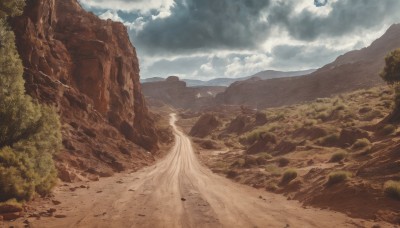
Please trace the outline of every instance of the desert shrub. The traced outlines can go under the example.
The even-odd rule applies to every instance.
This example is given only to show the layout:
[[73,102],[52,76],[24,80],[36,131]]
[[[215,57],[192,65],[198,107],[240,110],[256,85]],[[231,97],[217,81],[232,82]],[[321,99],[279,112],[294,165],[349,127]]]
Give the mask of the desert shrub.
[[355,142],[354,143],[352,146],[352,148],[356,150],[365,148],[371,145],[371,142],[367,139],[365,138],[361,138],[363,139],[359,139]]
[[351,177],[351,173],[344,171],[337,171],[329,174],[327,184],[330,185],[334,185],[341,182],[345,181]]
[[364,114],[363,115],[361,119],[361,120],[365,121],[369,121],[373,120],[377,118],[381,118],[384,117],[383,113],[379,110],[372,110]]
[[338,152],[334,154],[333,154],[330,160],[330,162],[339,162],[343,160],[347,155],[347,153],[343,152]]
[[250,145],[254,143],[260,139],[264,140],[267,142],[276,143],[277,139],[276,135],[273,133],[267,131],[269,130],[265,129],[257,129],[248,133],[241,137],[240,137],[239,141],[243,144],[247,144]]
[[324,121],[328,120],[332,113],[331,110],[327,110],[327,111],[322,112],[317,115],[316,118],[316,119],[320,119],[320,120]]
[[400,87],[399,83],[400,81],[400,77],[398,72],[400,72],[400,49],[396,49],[387,55],[385,59],[385,66],[383,70],[380,75],[382,79],[386,81],[389,85],[393,86],[394,90],[394,98],[395,106],[391,114],[388,119],[391,122],[397,122],[399,121],[400,109]]
[[23,9],[11,9],[14,7],[20,7],[20,1],[11,1],[7,0],[0,3],[0,114],[0,201],[6,201],[14,198],[19,201],[28,200],[36,193],[43,195],[48,194],[56,181],[57,175],[53,160],[53,156],[61,147],[61,128],[58,116],[53,108],[37,104],[32,98],[25,94],[23,75],[23,67],[15,46],[15,38],[13,32],[8,28],[2,15],[14,15]]
[[263,158],[267,160],[271,159],[272,157],[273,159],[272,155],[268,154],[270,153],[264,152],[263,153],[259,153],[258,156],[259,157]]
[[386,195],[390,197],[395,199],[400,200],[400,182],[398,181],[389,181],[385,183],[384,187],[384,191]]
[[336,133],[332,134],[331,134],[324,137],[319,140],[319,143],[323,145],[331,145],[335,144],[339,141],[340,137],[340,134]]
[[297,171],[293,169],[290,169],[286,170],[283,174],[281,181],[283,183],[288,183],[295,179],[297,176]]
[[380,129],[380,133],[384,135],[389,135],[393,134],[396,130],[397,128],[396,126],[391,124],[388,124],[386,125],[382,128]]

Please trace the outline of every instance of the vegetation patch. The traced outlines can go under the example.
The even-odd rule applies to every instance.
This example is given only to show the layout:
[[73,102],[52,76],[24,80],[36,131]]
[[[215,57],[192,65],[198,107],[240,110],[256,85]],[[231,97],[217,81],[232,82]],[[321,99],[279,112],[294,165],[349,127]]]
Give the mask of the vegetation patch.
[[24,1],[13,2],[6,0],[2,6],[10,7],[4,12],[0,10],[0,44],[0,64],[1,68],[0,73],[0,203],[12,199],[19,201],[29,200],[36,194],[45,195],[49,193],[56,182],[57,178],[57,174],[53,159],[53,155],[59,151],[61,147],[61,127],[59,119],[55,109],[45,106],[39,104],[29,96],[25,94],[23,74],[23,66],[15,46],[15,36],[6,23],[6,17],[18,14],[22,12]]
[[361,138],[363,139],[359,139],[352,145],[352,149],[357,150],[366,148],[370,146],[371,144],[371,142],[367,139],[365,138]]
[[330,186],[343,182],[349,179],[352,175],[350,172],[344,171],[337,171],[330,173],[328,177],[327,185]]
[[286,170],[283,174],[281,181],[281,183],[286,184],[290,183],[290,182],[296,178],[297,178],[297,174],[298,175],[296,170],[294,169],[290,169]]
[[387,196],[397,200],[400,200],[400,182],[398,181],[389,181],[385,183],[384,187],[384,191]]
[[330,158],[329,162],[340,162],[344,160],[346,158],[347,154],[346,152],[336,152],[336,153],[332,155],[331,160]]

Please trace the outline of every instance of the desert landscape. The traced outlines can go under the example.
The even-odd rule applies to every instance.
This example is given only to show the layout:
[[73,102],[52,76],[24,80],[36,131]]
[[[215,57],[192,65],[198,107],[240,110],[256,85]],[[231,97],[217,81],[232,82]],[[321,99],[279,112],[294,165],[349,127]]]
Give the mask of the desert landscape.
[[0,5],[0,227],[262,227],[356,227],[379,228],[400,226],[400,23],[396,9],[400,9],[400,3],[385,1],[354,0],[244,1],[156,0],[148,2],[141,0],[1,0]]

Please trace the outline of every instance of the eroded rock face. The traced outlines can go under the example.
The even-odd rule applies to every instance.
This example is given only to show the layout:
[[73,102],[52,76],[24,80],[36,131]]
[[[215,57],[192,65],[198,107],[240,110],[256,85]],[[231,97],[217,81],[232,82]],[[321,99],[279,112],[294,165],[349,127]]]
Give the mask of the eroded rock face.
[[[154,159],[143,148],[149,151],[157,151],[157,136],[153,122],[150,118],[141,91],[141,86],[139,82],[139,66],[135,49],[130,42],[126,28],[120,23],[101,20],[91,13],[85,12],[76,0],[28,0],[25,12],[22,16],[12,19],[12,26],[17,38],[17,46],[25,68],[26,89],[29,94],[43,103],[55,105],[59,110],[63,125],[64,151],[59,156],[60,160],[68,160],[73,166],[84,170],[96,167],[102,172],[112,170],[119,171],[123,167],[148,163]],[[136,158],[137,162],[130,162]]]

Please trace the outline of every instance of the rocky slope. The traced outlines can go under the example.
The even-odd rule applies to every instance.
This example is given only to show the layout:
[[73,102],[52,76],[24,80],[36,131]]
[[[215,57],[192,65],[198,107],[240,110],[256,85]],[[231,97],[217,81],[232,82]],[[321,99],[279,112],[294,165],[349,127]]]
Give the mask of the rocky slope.
[[149,115],[141,90],[141,86],[139,82],[139,66],[135,49],[130,42],[126,28],[120,23],[101,20],[94,15],[84,11],[76,0],[29,0],[23,15],[12,20],[13,29],[16,35],[18,49],[25,68],[26,92],[41,102],[56,106],[59,111],[63,125],[63,142],[65,149],[57,157],[61,177],[66,180],[88,173],[103,176],[111,175],[115,171],[120,171],[126,168],[134,168],[153,162],[153,157],[144,150],[155,151],[158,147],[156,130],[154,124]]
[[213,86],[195,87],[187,87],[186,82],[182,81],[176,76],[169,76],[166,80],[143,83],[143,91],[144,95],[150,99],[161,101],[166,104],[176,108],[184,108],[199,109],[199,108],[211,105],[214,101],[216,94],[224,91],[226,87]]
[[[268,191],[283,194],[290,199],[298,200],[306,206],[325,208],[345,213],[352,217],[377,221],[382,220],[398,225],[400,220],[400,175],[400,152],[400,132],[398,126],[380,122],[391,112],[394,93],[388,86],[380,86],[366,90],[360,90],[330,98],[321,98],[311,102],[261,110],[255,113],[245,112],[241,110],[215,110],[212,114],[216,123],[206,137],[197,134],[192,140],[197,147],[199,156],[212,170],[240,183]],[[195,130],[200,126],[208,126],[205,120],[210,119],[210,113],[184,113],[179,124],[187,132]],[[218,150],[204,146],[204,141],[223,146]],[[396,183],[397,188],[390,187],[390,183]],[[197,137],[202,137],[200,141]]]
[[384,65],[384,57],[391,51],[400,47],[400,24],[395,24],[390,27],[384,35],[372,43],[369,47],[359,50],[347,53],[339,57],[333,62],[325,66],[313,73],[306,76],[299,77],[265,80],[249,80],[232,84],[225,92],[217,96],[218,103],[226,104],[245,104],[260,108],[294,104],[300,102],[312,100],[319,97],[327,97],[332,95],[363,88],[366,88],[384,83],[378,76]]

